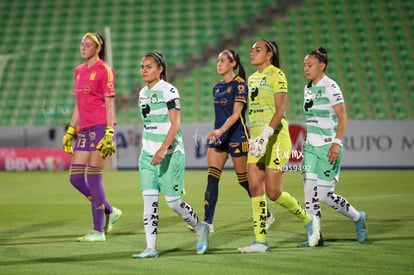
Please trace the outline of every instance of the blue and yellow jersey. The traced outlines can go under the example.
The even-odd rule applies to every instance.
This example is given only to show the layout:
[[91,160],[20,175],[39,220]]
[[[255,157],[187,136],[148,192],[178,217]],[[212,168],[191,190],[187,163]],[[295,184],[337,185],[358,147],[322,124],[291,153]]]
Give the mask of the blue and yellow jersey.
[[245,106],[242,111],[239,118],[219,139],[223,142],[238,142],[244,140],[248,140],[249,136],[248,130],[246,124],[245,114],[247,102],[248,88],[246,82],[241,77],[237,76],[230,82],[226,83],[223,81],[216,83],[213,88],[213,96],[215,115],[215,122],[214,129],[219,129],[233,113],[233,107],[234,103],[239,102],[243,103]]
[[[280,93],[288,93],[288,88],[287,79],[283,71],[272,65],[270,65],[261,73],[257,71],[248,78],[249,94],[249,115],[250,129],[252,137],[258,136],[262,133],[263,127],[268,125],[273,116],[276,111],[275,100],[275,94]],[[288,121],[286,115],[284,115],[281,120],[281,124],[277,126],[275,130],[279,131],[283,128],[288,129]]]

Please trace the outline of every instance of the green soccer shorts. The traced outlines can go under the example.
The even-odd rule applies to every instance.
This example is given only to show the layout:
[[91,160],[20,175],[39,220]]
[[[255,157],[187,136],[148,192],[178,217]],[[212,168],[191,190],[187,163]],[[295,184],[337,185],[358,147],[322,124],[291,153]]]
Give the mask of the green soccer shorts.
[[328,152],[332,144],[328,144],[321,146],[316,147],[309,144],[305,143],[303,147],[303,161],[302,166],[305,169],[302,169],[302,173],[307,173],[307,172],[316,174],[318,179],[329,181],[333,179],[339,182],[340,171],[340,167],[342,162],[343,156],[343,147],[341,146],[340,152],[337,161],[334,163],[330,163],[328,160]]
[[139,158],[139,170],[140,188],[141,192],[145,190],[157,190],[162,192],[166,196],[178,196],[182,194],[184,189],[185,156],[184,154],[178,151],[171,154],[166,154],[160,165],[155,166],[151,165],[152,155],[142,151]]

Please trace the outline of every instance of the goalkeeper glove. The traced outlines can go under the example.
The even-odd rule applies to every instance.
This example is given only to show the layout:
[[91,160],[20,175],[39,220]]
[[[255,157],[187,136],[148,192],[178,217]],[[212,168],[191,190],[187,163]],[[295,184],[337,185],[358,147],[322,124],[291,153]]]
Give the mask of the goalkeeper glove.
[[100,155],[104,158],[111,156],[115,154],[115,145],[113,140],[114,132],[114,128],[111,126],[107,126],[105,130],[105,132],[104,136],[99,142],[96,148],[99,152],[100,150]]
[[74,153],[73,152],[73,148],[72,145],[73,139],[75,136],[75,128],[69,125],[65,135],[64,136],[62,142],[64,151],[70,154]]
[[274,129],[269,126],[265,126],[261,135],[252,140],[249,144],[249,153],[252,155],[257,156],[261,156],[261,157],[265,155],[269,137],[274,133]]

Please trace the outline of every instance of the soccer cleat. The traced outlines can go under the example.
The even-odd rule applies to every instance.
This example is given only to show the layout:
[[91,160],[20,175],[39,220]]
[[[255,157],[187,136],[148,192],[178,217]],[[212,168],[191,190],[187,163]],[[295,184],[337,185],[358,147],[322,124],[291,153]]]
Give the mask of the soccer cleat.
[[266,222],[266,229],[267,231],[270,227],[275,221],[276,220],[274,215],[271,212],[270,215],[267,217]]
[[[213,233],[214,231],[214,225],[212,224],[204,223],[208,225],[209,229],[209,233]],[[188,228],[189,230],[194,232],[194,228],[190,225],[188,225]]]
[[208,224],[204,223],[202,223],[202,230],[198,233],[197,234],[197,254],[205,254],[206,250],[207,252],[208,244],[208,240],[209,228]]
[[105,234],[107,234],[111,232],[115,223],[116,223],[118,219],[122,216],[122,212],[120,209],[113,207],[111,208],[113,209],[112,213],[106,215],[105,225],[104,228]]
[[358,221],[354,222],[355,224],[358,241],[360,243],[364,243],[367,238],[368,234],[367,219],[365,212],[361,211],[359,211],[360,215],[360,217]]
[[255,241],[250,245],[245,247],[239,248],[237,249],[242,253],[262,253],[270,251],[269,248],[268,243],[266,242],[259,242]]
[[[297,247],[300,248],[304,248],[309,247],[309,245],[308,241],[305,241],[305,242],[297,244]],[[320,247],[324,246],[324,242],[321,232],[320,234],[320,238],[317,245],[315,246]]]
[[312,216],[312,220],[306,224],[305,223],[305,227],[308,237],[308,245],[311,247],[317,246],[320,238],[320,227],[319,222],[315,215],[311,214],[308,214]]
[[106,240],[105,235],[103,232],[98,232],[100,231],[93,230],[85,235],[85,236],[77,238],[78,241],[81,242],[89,242],[104,241]]
[[132,257],[138,259],[151,258],[155,258],[159,257],[158,251],[153,249],[147,248],[146,250],[140,253],[134,254],[133,253]]

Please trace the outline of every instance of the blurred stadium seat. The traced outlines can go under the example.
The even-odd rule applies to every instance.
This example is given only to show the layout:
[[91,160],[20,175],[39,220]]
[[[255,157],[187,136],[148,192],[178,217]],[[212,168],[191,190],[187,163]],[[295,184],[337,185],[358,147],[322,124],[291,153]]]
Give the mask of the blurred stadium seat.
[[[117,109],[119,123],[137,123],[136,91],[141,84],[138,68],[141,56],[150,50],[159,50],[165,54],[169,63],[168,72],[173,82],[181,92],[183,117],[184,122],[212,122],[213,112],[211,101],[211,90],[214,83],[219,80],[216,70],[216,56],[222,45],[238,50],[248,75],[254,70],[249,63],[249,52],[253,42],[263,37],[277,41],[280,47],[282,68],[288,76],[290,97],[287,109],[289,120],[302,120],[302,92],[305,81],[302,71],[302,63],[305,53],[320,46],[326,47],[329,55],[328,74],[338,82],[345,94],[350,119],[368,120],[414,119],[413,102],[414,77],[413,56],[414,2],[408,0],[386,1],[348,1],[310,0],[298,1],[284,13],[276,12],[270,18],[264,15],[267,9],[289,1],[270,1],[223,0],[218,2],[185,0],[178,1],[158,0],[133,1],[129,0],[74,1],[24,0],[20,1],[4,1],[0,3],[0,70],[3,66],[0,90],[0,126],[27,125],[64,125],[70,118],[74,102],[73,91],[73,68],[82,61],[78,47],[82,34],[88,31],[104,32],[104,26],[111,26],[113,64],[117,79],[116,87],[122,103],[118,104]],[[234,30],[243,27],[256,30],[246,38]],[[251,26],[260,18],[263,25]]]

